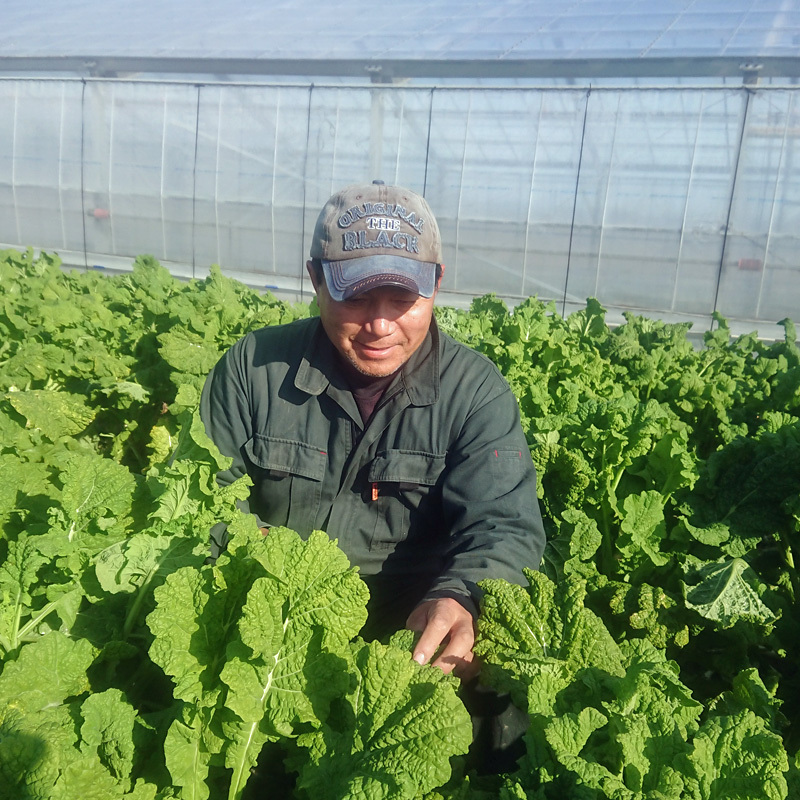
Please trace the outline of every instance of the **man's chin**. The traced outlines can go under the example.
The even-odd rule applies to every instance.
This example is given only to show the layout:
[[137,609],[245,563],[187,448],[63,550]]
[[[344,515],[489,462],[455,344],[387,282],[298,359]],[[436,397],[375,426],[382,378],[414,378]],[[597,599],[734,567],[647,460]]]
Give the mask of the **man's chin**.
[[398,364],[393,361],[390,363],[382,363],[379,360],[371,361],[356,358],[351,356],[347,360],[359,373],[368,377],[381,378],[391,376],[402,367],[402,363]]

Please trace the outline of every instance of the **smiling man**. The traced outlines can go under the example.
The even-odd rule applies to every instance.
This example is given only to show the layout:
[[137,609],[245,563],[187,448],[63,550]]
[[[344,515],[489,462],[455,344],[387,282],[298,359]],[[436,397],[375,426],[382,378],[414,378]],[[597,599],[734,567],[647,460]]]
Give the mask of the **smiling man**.
[[[253,480],[249,508],[264,529],[283,524],[306,536],[314,529],[325,530],[360,569],[371,595],[366,637],[379,636],[405,626],[421,632],[414,656],[421,663],[429,662],[468,679],[478,670],[472,655],[480,580],[492,577],[523,583],[522,567],[538,567],[545,538],[537,501],[534,468],[520,423],[516,398],[490,360],[439,332],[432,312],[444,270],[439,228],[426,200],[410,190],[377,182],[336,192],[323,207],[315,228],[307,267],[317,295],[319,317],[252,332],[230,349],[211,373],[203,391],[201,411],[209,435],[234,464],[218,477],[223,484],[248,473]],[[212,542],[212,555],[225,546],[224,536]]]

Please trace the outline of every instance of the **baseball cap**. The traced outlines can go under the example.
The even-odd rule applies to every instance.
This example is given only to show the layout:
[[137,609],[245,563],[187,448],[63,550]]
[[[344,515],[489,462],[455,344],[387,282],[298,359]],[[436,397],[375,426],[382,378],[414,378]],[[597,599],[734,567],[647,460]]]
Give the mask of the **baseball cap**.
[[383,181],[374,181],[370,184],[349,186],[335,193],[324,205],[316,223],[310,250],[311,258],[321,260],[327,286],[332,299],[341,301],[378,286],[391,285],[401,286],[427,298],[433,295],[435,288],[436,265],[442,263],[441,240],[437,222],[429,206],[423,197],[406,188],[386,185]]

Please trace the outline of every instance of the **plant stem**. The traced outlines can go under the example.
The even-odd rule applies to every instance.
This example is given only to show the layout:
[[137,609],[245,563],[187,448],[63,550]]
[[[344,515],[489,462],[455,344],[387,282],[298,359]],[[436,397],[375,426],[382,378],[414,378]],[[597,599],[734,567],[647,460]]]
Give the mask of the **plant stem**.
[[[57,607],[58,601],[52,601],[46,605],[22,627],[18,629],[14,642],[15,648],[27,635],[33,629]],[[19,619],[19,608],[18,610],[18,621]]]
[[780,551],[784,561],[787,565],[794,595],[793,600],[797,599],[800,595],[800,579],[795,564],[794,552],[791,541],[785,531],[781,531],[779,535],[781,548]]

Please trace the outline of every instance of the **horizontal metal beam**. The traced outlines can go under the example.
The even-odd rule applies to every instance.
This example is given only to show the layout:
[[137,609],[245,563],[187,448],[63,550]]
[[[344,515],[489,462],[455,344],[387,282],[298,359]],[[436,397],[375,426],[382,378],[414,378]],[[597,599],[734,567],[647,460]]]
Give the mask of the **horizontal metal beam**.
[[360,77],[379,83],[388,83],[406,78],[479,78],[494,79],[557,78],[580,79],[621,78],[666,78],[741,77],[747,84],[762,78],[800,78],[800,57],[693,57],[688,55],[668,57],[606,58],[580,58],[370,59],[298,59],[108,56],[0,56],[0,72],[22,75],[32,73],[68,73],[82,77],[120,77],[144,74],[209,76],[277,76]]

